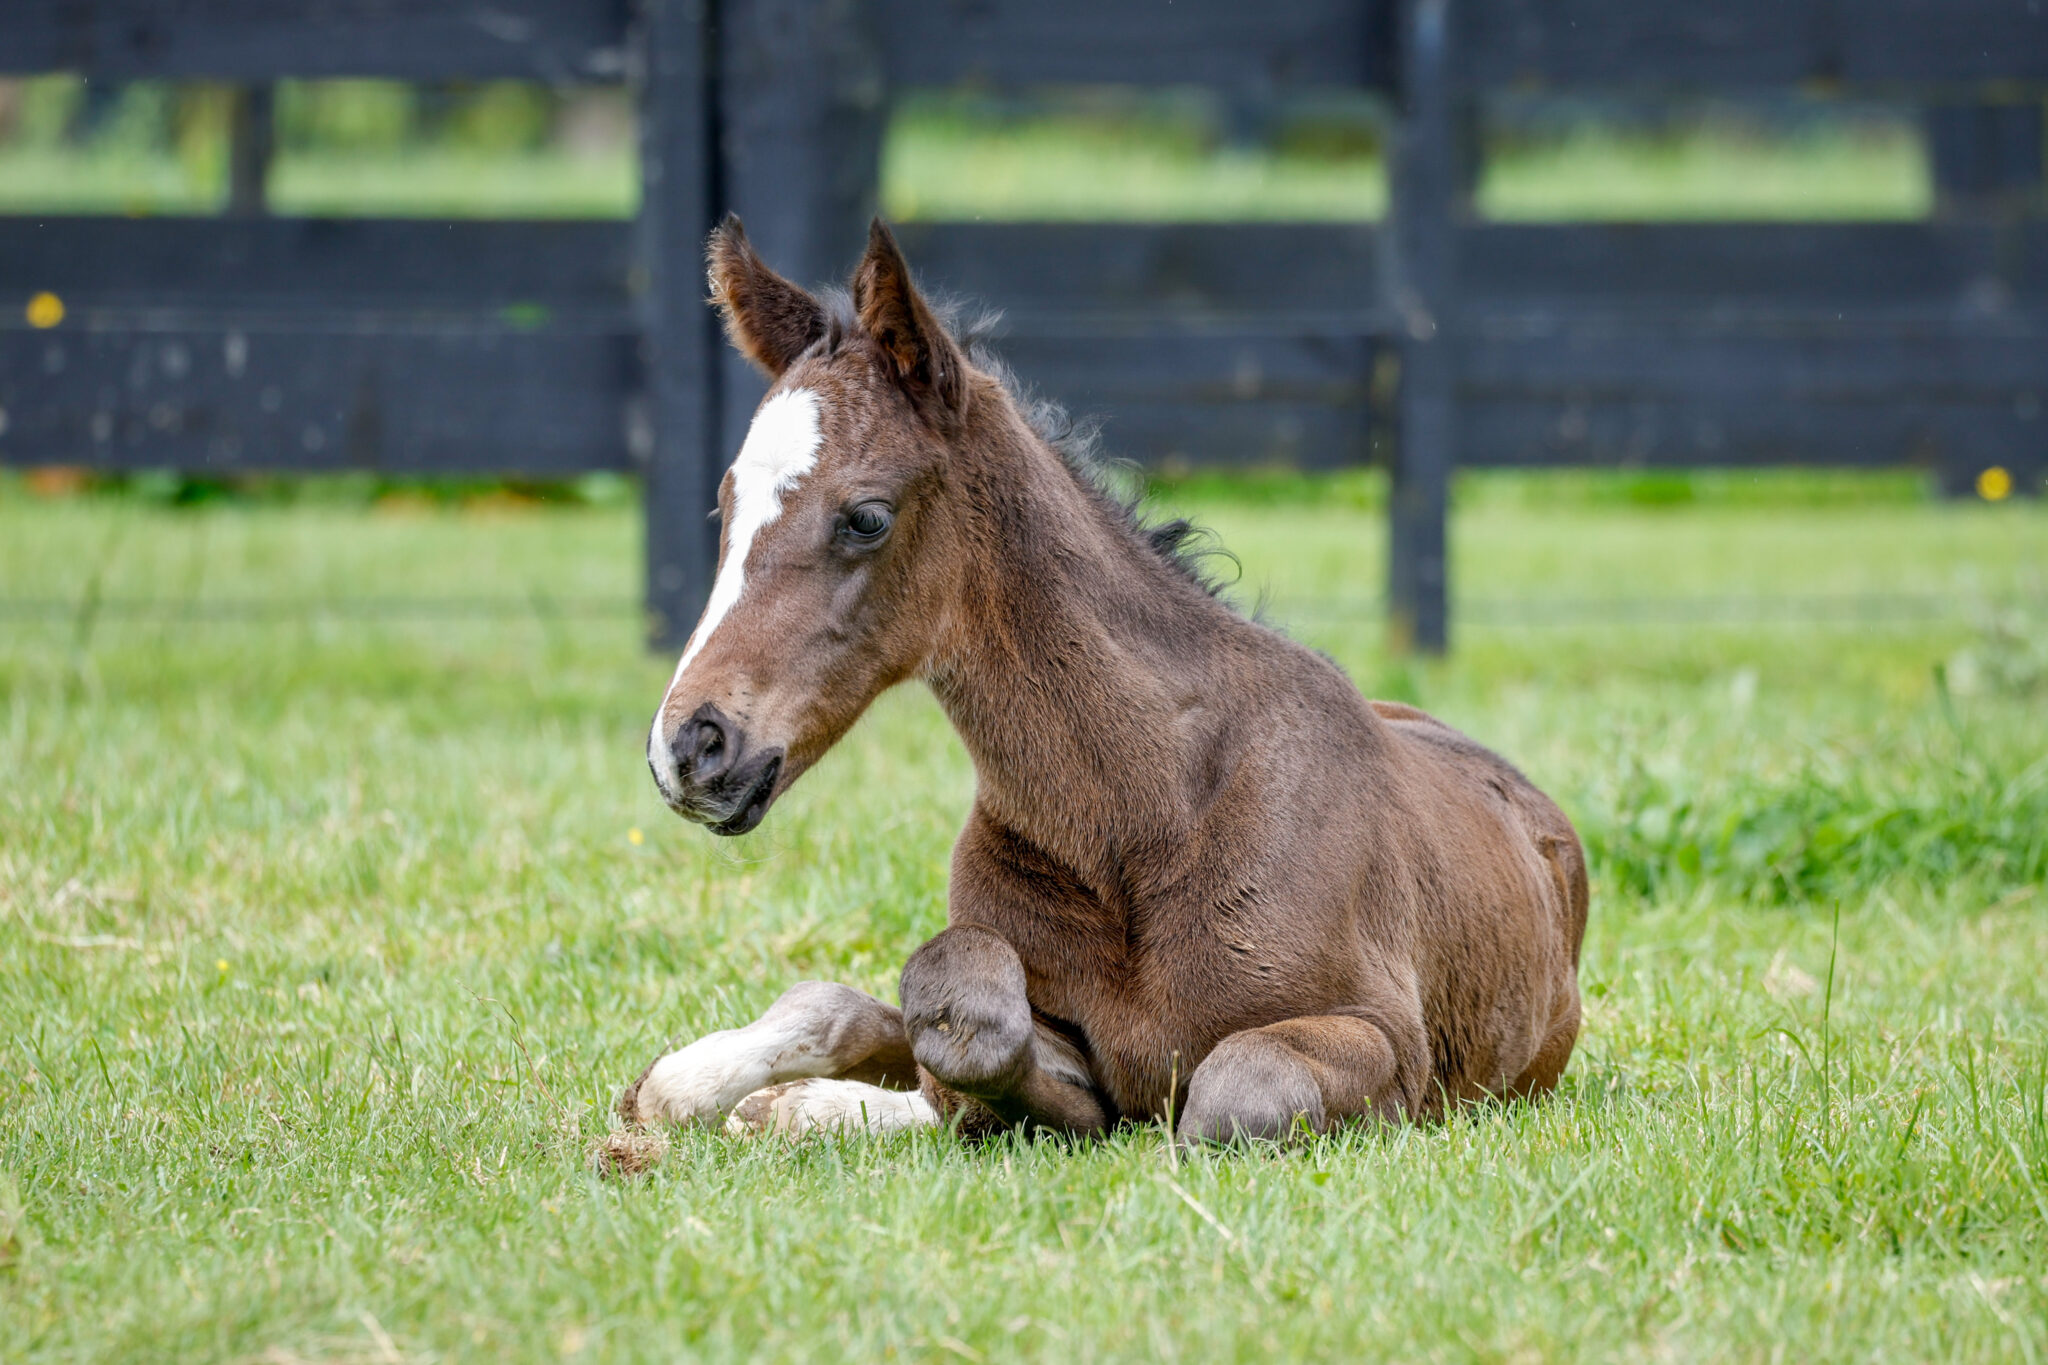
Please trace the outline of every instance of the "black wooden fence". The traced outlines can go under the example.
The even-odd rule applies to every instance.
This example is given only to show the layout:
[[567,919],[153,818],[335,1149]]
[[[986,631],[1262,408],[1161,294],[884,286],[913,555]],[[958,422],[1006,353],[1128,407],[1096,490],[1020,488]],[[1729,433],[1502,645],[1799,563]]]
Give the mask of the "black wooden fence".
[[[2042,0],[1260,0],[48,0],[4,0],[0,72],[81,71],[98,80],[202,76],[246,85],[228,218],[0,218],[0,462],[232,470],[563,473],[638,469],[646,476],[649,628],[665,644],[686,633],[708,585],[716,534],[703,515],[759,385],[720,345],[703,298],[698,245],[717,214],[736,208],[770,261],[801,279],[839,278],[863,241],[891,91],[972,81],[994,88],[1061,82],[1210,86],[1246,100],[1326,86],[1383,91],[1392,101],[1391,211],[1381,225],[906,224],[901,236],[926,282],[1006,309],[1009,359],[1039,389],[1110,417],[1113,448],[1140,458],[1340,464],[1368,459],[1378,436],[1392,438],[1391,618],[1398,638],[1433,649],[1445,640],[1445,493],[1452,465],[1928,465],[1956,485],[1997,464],[2028,485],[2048,471],[2048,237],[2042,153],[2048,14]],[[1527,90],[1758,94],[1815,87],[1892,98],[1926,109],[1940,198],[1923,223],[1505,225],[1476,218],[1474,108],[1491,93]],[[641,102],[643,201],[636,222],[294,220],[262,215],[265,84],[283,76],[632,82]]]

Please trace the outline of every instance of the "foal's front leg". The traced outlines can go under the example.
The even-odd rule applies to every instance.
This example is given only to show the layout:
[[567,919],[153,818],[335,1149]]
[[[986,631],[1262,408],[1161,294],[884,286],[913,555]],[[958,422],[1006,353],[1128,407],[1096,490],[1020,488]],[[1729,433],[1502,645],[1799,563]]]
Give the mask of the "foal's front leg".
[[[918,1082],[900,1011],[863,992],[834,983],[804,982],[791,987],[758,1020],[742,1028],[712,1033],[656,1060],[620,1097],[618,1111],[629,1123],[670,1122],[717,1126],[748,1097],[773,1085],[782,1092],[742,1115],[744,1126],[799,1130],[823,1126],[821,1105],[831,1103],[852,1126],[890,1129],[936,1122],[936,1117],[918,1096],[900,1092]],[[835,1078],[835,1085],[808,1097],[799,1086],[782,1086],[807,1078]],[[889,1084],[898,1088],[862,1098],[847,1087],[857,1084],[866,1089]]]
[[1107,1128],[1110,1116],[1094,1085],[1085,1059],[1069,1041],[1033,1018],[1021,961],[1011,945],[992,931],[964,924],[947,929],[921,947],[905,965],[901,987],[904,1025],[917,1063],[943,1088],[979,1101],[1007,1124],[1032,1123],[1072,1133],[1098,1133]]

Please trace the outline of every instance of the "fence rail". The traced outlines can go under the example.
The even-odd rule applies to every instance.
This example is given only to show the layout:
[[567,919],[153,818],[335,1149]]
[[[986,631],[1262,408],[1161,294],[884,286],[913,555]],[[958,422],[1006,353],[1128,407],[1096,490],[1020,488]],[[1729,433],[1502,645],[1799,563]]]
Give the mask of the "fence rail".
[[[1336,465],[1386,457],[1393,472],[1389,621],[1399,639],[1436,649],[1446,640],[1445,489],[1455,465],[1923,465],[1958,487],[1999,464],[2028,486],[2048,471],[2048,241],[2042,152],[2048,9],[2036,0],[1733,0],[1701,7],[1624,0],[1003,0],[636,0],[16,0],[0,33],[0,71],[238,80],[256,91],[238,128],[235,217],[180,220],[0,218],[0,461],[226,469],[557,473],[638,468],[646,475],[649,628],[665,644],[685,633],[707,588],[716,543],[702,513],[760,386],[719,343],[703,301],[697,247],[717,213],[736,208],[771,261],[802,279],[839,277],[863,238],[891,91],[970,80],[997,87],[1052,82],[1208,85],[1245,99],[1339,85],[1383,92],[1391,105],[1390,211],[1382,224],[906,224],[902,236],[927,282],[1007,310],[1006,357],[1035,387],[1108,419],[1111,447],[1139,459]],[[1818,86],[1892,97],[1925,108],[1939,201],[1925,223],[1505,225],[1478,220],[1474,111],[1491,94],[1532,90],[1758,93]],[[635,223],[319,221],[262,217],[265,83],[290,75],[631,81],[641,102],[642,207]],[[63,300],[63,321],[40,327],[23,305],[44,292]]]

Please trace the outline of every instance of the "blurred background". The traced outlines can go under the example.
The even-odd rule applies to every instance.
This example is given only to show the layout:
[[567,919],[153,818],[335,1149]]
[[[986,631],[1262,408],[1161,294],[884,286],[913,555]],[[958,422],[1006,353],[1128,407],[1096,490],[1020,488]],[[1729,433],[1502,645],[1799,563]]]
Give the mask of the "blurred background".
[[[1248,103],[1208,89],[1065,85],[1002,93],[972,87],[902,93],[888,112],[879,203],[891,219],[1377,221],[1385,215],[1384,107],[1370,92],[1331,90]],[[1611,219],[1921,220],[1936,203],[1923,111],[1917,104],[1792,91],[1743,98],[1502,95],[1489,111],[1477,202],[1483,216],[1504,221]],[[632,218],[640,202],[634,102],[626,88],[513,81],[418,84],[366,79],[278,80],[266,207],[279,215]],[[228,210],[230,151],[238,87],[216,81],[92,81],[74,73],[0,79],[1,195],[8,214],[212,215]]]
[[1828,6],[1721,5],[1673,16],[1589,1],[1296,0],[1254,15],[1232,4],[613,3],[609,0],[169,6],[114,0],[98,6],[30,5],[1,39],[0,324],[0,598],[17,698],[88,687],[117,641],[156,640],[149,660],[235,658],[238,687],[305,676],[300,643],[342,651],[349,673],[460,680],[553,672],[579,715],[637,673],[635,637],[672,648],[695,619],[717,548],[704,512],[761,389],[704,308],[698,250],[709,223],[737,208],[770,261],[801,281],[843,279],[875,211],[895,221],[930,290],[1003,313],[996,343],[1026,383],[1100,428],[1106,478],[1156,512],[1195,515],[1235,554],[1233,597],[1335,654],[1372,690],[1457,710],[1595,684],[1617,706],[1658,711],[1698,686],[1742,715],[1775,678],[1807,709],[1861,726],[1885,706],[2036,705],[2047,685],[2048,184],[2042,171],[2048,28],[2033,0],[1890,0],[1851,21]]
[[1111,7],[575,3],[273,6],[259,21],[228,5],[181,10],[140,0],[94,7],[30,6],[0,55],[0,270],[0,456],[24,494],[98,493],[187,505],[217,499],[641,503],[649,634],[674,645],[702,601],[716,544],[696,521],[760,388],[707,329],[694,260],[706,224],[737,208],[771,259],[807,282],[842,277],[872,211],[898,222],[930,288],[1005,312],[1004,349],[1024,380],[1104,429],[1106,450],[1152,488],[1363,503],[1386,509],[1385,565],[1346,585],[1341,612],[1383,613],[1392,645],[1435,653],[1450,637],[1449,503],[1457,487],[1519,489],[1492,469],[1618,470],[1557,485],[1645,507],[1723,496],[2031,498],[2048,472],[2039,409],[2048,378],[2042,18],[2026,0],[1894,1],[1849,23],[1817,0],[1790,17],[1743,4],[1660,18],[1620,6],[1305,0],[1253,17],[1221,4]]

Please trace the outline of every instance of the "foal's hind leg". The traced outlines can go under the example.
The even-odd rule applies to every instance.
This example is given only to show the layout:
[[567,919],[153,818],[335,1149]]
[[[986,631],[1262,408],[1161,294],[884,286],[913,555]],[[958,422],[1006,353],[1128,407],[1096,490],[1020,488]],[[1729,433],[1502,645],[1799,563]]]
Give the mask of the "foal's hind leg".
[[1350,1014],[1300,1017],[1230,1034],[1194,1070],[1177,1132],[1182,1143],[1284,1138],[1300,1123],[1319,1133],[1349,1119],[1371,1116],[1393,1121],[1413,1112],[1416,1097],[1406,1094],[1402,1074],[1393,1042],[1377,1024]]
[[655,1061],[620,1097],[618,1111],[629,1122],[720,1124],[741,1101],[766,1087],[802,1078],[831,1077],[877,1085],[914,1086],[917,1078],[900,1011],[850,986],[805,981],[789,988],[759,1019],[743,1028],[712,1033]]
[[1581,1021],[1581,1005],[1575,988],[1567,998],[1552,1025],[1551,1030],[1532,1061],[1510,1085],[1507,1093],[1513,1097],[1538,1097],[1554,1089],[1564,1070],[1573,1050]]

